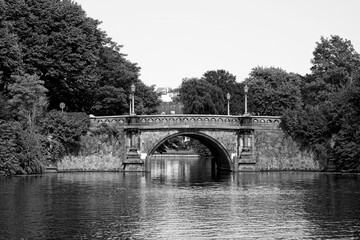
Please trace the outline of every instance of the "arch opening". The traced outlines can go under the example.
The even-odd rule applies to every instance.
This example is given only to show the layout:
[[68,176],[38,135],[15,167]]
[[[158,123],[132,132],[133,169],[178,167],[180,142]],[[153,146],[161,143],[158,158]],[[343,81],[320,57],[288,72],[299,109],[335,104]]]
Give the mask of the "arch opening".
[[231,158],[228,152],[222,144],[215,139],[210,136],[203,133],[197,132],[182,132],[174,134],[168,136],[164,138],[153,146],[148,152],[147,154],[148,156],[152,156],[155,152],[162,144],[171,139],[176,137],[183,136],[192,138],[199,141],[201,143],[206,147],[209,149],[218,169],[231,171],[232,169],[232,163]]

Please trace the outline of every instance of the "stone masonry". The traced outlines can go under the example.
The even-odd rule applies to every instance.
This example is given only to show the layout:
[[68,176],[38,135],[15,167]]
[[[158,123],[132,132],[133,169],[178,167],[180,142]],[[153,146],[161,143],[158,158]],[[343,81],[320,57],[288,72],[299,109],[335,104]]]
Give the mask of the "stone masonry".
[[[292,171],[303,170],[320,171],[326,168],[314,160],[313,153],[301,150],[298,145],[279,128],[280,117],[272,116],[237,116],[215,115],[194,115],[181,114],[177,115],[143,115],[137,116],[131,115],[99,117],[91,116],[91,129],[84,144],[81,156],[65,158],[58,166],[62,171],[76,169],[85,170],[114,170],[118,171],[125,170],[124,164],[133,164],[137,165],[128,169],[146,170],[145,165],[151,161],[151,156],[159,145],[167,139],[177,136],[186,136],[194,138],[204,143],[209,149],[213,150],[215,162],[219,168],[234,171]],[[105,125],[112,130],[107,132],[98,132],[99,127]]]

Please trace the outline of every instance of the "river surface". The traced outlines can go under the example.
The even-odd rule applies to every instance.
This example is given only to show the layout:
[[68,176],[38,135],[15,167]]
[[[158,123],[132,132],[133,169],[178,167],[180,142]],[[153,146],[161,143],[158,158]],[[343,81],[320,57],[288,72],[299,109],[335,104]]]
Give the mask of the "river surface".
[[272,172],[240,173],[216,172],[212,171],[208,160],[199,160],[188,158],[174,158],[153,160],[151,174],[137,173],[104,172],[94,173],[57,173],[34,176],[27,176],[8,178],[0,178],[0,239],[179,239],[332,239],[358,239],[360,235],[360,175],[340,174],[330,174],[311,172]]

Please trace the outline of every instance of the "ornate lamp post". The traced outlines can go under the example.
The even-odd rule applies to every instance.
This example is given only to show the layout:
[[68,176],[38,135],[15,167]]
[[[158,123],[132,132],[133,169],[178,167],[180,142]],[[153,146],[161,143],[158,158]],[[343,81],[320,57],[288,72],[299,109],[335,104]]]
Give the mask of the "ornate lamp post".
[[135,85],[133,82],[130,87],[130,93],[129,97],[130,103],[130,107],[129,126],[130,126],[127,130],[127,134],[129,138],[130,142],[129,143],[129,147],[126,159],[122,162],[122,166],[123,170],[138,171],[144,171],[145,169],[143,168],[144,162],[142,161],[138,152],[138,144],[136,140],[138,136],[138,129],[136,126],[138,118],[137,117],[135,113],[134,95],[135,91]]
[[130,111],[130,115],[135,115],[135,111],[134,100],[135,86],[133,82],[130,87],[131,97]]
[[131,115],[132,111],[132,95],[130,92],[129,97],[129,115]]
[[245,100],[245,108],[244,115],[248,114],[247,107],[247,97],[248,89],[249,89],[247,85],[244,86]]
[[65,103],[63,102],[61,102],[59,106],[60,106],[61,110],[62,114],[65,107]]
[[226,97],[227,99],[227,115],[230,115],[230,109],[229,104],[231,96],[230,93],[227,93]]

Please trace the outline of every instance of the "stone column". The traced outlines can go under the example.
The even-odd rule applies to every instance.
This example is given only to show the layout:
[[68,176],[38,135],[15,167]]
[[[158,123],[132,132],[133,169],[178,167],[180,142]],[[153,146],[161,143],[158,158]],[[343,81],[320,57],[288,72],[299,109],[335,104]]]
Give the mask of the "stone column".
[[145,172],[151,172],[151,157],[150,156],[146,156],[144,164],[145,166]]
[[127,133],[130,134],[130,145],[127,154],[126,158],[123,162],[122,167],[123,167],[123,171],[143,171],[145,170],[144,161],[142,160],[141,159],[139,154],[137,145],[136,136],[139,132],[138,123],[138,117],[134,116],[132,116],[128,119],[129,127],[127,130]]

